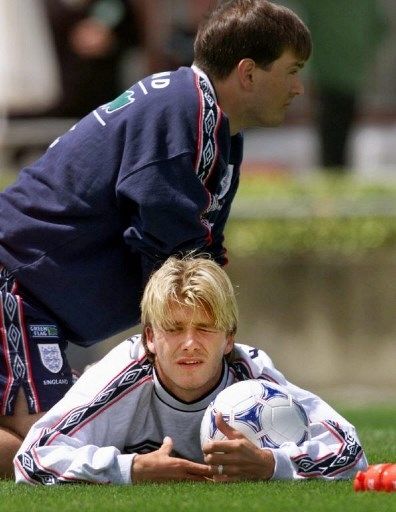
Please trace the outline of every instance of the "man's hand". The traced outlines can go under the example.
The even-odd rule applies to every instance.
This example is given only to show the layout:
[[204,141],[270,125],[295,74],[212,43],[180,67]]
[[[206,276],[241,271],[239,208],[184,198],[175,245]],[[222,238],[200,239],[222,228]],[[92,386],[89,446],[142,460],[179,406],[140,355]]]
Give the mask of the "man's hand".
[[213,473],[217,468],[202,464],[170,456],[174,445],[170,437],[165,437],[162,446],[157,450],[151,453],[145,454],[139,454],[135,456],[131,470],[132,483],[138,483],[146,481],[153,481],[157,482],[189,480],[200,481],[212,479]]
[[261,449],[257,447],[242,434],[227,424],[223,419],[221,413],[216,414],[216,424],[219,429],[228,439],[220,441],[212,441],[208,442],[203,446],[204,458],[206,463],[212,465],[215,475],[213,479],[217,482],[231,482],[243,480],[267,480],[273,475],[275,464],[273,453],[269,450]]

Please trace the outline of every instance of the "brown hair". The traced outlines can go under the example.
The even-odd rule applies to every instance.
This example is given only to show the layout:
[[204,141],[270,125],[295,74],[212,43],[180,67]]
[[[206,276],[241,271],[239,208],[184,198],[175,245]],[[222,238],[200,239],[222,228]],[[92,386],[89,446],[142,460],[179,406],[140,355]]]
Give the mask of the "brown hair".
[[280,57],[284,51],[288,49],[294,52],[296,57],[304,62],[310,57],[312,46],[310,32],[301,19],[291,10],[283,6],[274,4],[267,0],[230,0],[222,3],[209,14],[199,27],[194,44],[195,64],[209,75],[219,79],[226,78],[243,58],[251,58],[261,67],[266,67]]

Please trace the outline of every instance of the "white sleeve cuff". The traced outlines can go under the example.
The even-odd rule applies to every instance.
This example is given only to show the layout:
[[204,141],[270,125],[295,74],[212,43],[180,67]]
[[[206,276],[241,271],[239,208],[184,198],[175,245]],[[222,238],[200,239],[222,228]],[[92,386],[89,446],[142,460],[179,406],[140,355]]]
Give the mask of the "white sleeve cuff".
[[294,473],[290,457],[288,453],[280,449],[271,449],[275,460],[275,465],[274,472],[270,480],[290,480],[294,478]]
[[120,481],[113,483],[120,484],[131,484],[132,482],[131,476],[133,460],[136,455],[136,453],[132,454],[121,454],[117,456],[119,469]]

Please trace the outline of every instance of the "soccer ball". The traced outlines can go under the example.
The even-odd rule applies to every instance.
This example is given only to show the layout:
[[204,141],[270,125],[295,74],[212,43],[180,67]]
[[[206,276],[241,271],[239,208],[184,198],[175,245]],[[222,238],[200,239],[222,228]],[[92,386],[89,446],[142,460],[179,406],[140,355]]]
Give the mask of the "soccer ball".
[[212,403],[207,407],[202,421],[200,434],[201,446],[208,440],[221,440],[225,438],[224,434],[218,429],[215,423],[215,416],[217,412],[221,412],[225,421],[231,426],[246,436],[252,443],[261,448],[279,448],[284,442],[293,442],[298,445],[309,439],[309,421],[304,409],[298,402],[279,385],[262,380],[246,380],[235,384],[221,391]]

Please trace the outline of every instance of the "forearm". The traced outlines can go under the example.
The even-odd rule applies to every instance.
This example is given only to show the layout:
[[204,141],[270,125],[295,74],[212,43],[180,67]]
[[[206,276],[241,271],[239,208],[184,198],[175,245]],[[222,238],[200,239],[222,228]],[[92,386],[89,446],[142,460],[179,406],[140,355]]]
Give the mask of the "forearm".
[[275,460],[275,467],[272,479],[293,479],[298,480],[308,478],[319,478],[329,480],[348,479],[353,477],[358,470],[364,470],[367,466],[367,461],[364,452],[354,429],[348,426],[338,424],[329,420],[311,426],[312,438],[299,446],[292,443],[285,443],[281,448],[271,450]]
[[[31,428],[14,460],[18,482],[48,485],[72,481],[84,481],[92,483],[129,483],[133,454],[122,454],[135,413],[138,401],[135,397],[133,383],[126,385],[124,376],[140,368],[138,360],[131,358],[132,344],[127,341],[118,345],[103,359],[86,371],[67,394]],[[143,374],[144,383],[147,377]],[[122,387],[117,385],[123,381]],[[133,353],[138,354],[139,348]]]
[[33,447],[20,450],[14,459],[16,482],[21,483],[51,485],[62,483],[70,483],[83,482],[97,484],[111,483],[116,484],[127,484],[131,482],[130,475],[134,454],[122,455],[116,447],[99,447],[91,445],[76,447],[68,445],[63,441],[62,445],[56,446]]

